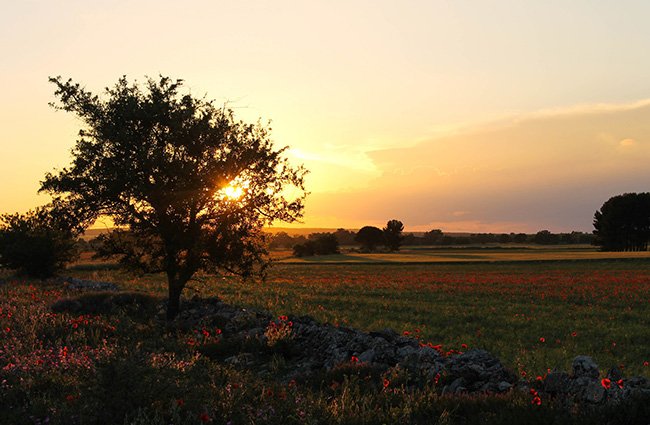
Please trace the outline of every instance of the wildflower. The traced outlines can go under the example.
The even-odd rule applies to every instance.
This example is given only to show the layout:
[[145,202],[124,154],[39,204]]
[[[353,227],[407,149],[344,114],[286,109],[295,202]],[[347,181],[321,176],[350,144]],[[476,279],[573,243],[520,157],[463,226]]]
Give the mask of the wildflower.
[[574,330],[571,334],[572,337],[576,337],[577,336],[577,332],[575,331]]
[[198,418],[199,418],[200,421],[204,423],[210,422],[211,420],[210,416],[207,413],[203,412],[205,413],[201,413]]
[[624,383],[623,379],[619,379],[617,382],[618,387],[621,389],[623,389],[624,385]]
[[543,381],[543,377],[538,375],[537,377],[536,375],[536,381]]
[[74,401],[76,397],[74,395],[70,394],[67,394],[65,398],[67,402],[72,402]]
[[287,385],[288,385],[289,388],[292,388],[296,386],[297,384],[295,380],[296,379],[293,379],[289,381]]
[[611,385],[611,381],[609,378],[605,378],[601,380],[601,385],[606,389],[610,389]]
[[357,363],[359,362],[359,358],[356,356],[351,356],[350,362],[351,361],[353,363]]
[[461,344],[461,349],[462,349],[466,350],[468,347],[468,345],[464,343]]
[[281,321],[287,321],[288,319],[289,318],[285,315],[282,315],[277,318]]
[[440,373],[437,373],[434,377],[434,384],[437,385],[439,381],[441,376]]
[[644,361],[643,364],[644,367],[648,367],[650,364],[648,361]]
[[386,388],[390,385],[390,381],[388,379],[384,378],[383,381],[383,387]]
[[532,400],[531,403],[534,405],[541,405],[541,399],[539,395],[535,395]]
[[545,343],[545,339],[544,337],[540,337],[539,340],[541,343]]
[[403,334],[404,336],[408,336],[410,335],[410,331],[405,330],[404,332],[403,330]]
[[184,399],[180,398],[178,399],[176,399],[176,404],[178,407],[182,407],[185,404]]

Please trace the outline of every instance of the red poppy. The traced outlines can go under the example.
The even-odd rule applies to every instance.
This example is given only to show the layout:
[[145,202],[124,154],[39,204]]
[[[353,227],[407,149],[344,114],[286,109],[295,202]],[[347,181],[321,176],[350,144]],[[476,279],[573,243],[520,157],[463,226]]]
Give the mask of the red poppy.
[[350,362],[351,361],[353,363],[357,363],[359,362],[359,358],[356,356],[351,356]]
[[461,348],[466,350],[468,347],[468,345],[464,343],[462,343],[461,346]]
[[601,380],[601,385],[606,389],[610,389],[611,385],[611,380],[609,378],[605,378]]
[[575,331],[571,333],[572,338],[573,337],[576,337],[577,336],[577,332]]
[[648,367],[650,363],[648,361],[644,361],[643,364],[644,367]]
[[541,343],[545,343],[545,339],[544,337],[540,337],[539,340]]
[[623,379],[619,379],[617,382],[618,387],[621,389],[623,389],[624,385],[624,383]]
[[201,413],[199,416],[199,420],[204,423],[210,422],[211,420],[210,416],[206,413]]
[[184,399],[180,398],[178,399],[176,399],[176,404],[178,407],[182,407],[185,404]]
[[383,387],[386,388],[390,385],[390,381],[388,379],[384,378],[383,381]]
[[534,396],[531,402],[534,405],[541,405],[541,399],[539,395],[535,395],[537,396]]

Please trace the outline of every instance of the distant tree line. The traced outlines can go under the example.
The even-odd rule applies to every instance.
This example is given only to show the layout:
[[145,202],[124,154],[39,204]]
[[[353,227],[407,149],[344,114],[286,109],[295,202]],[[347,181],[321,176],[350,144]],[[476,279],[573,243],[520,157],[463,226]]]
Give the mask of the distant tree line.
[[553,233],[548,230],[542,230],[534,234],[518,233],[494,233],[456,234],[445,234],[441,229],[434,229],[420,234],[410,233],[403,234],[403,223],[398,220],[390,220],[383,229],[373,226],[365,226],[356,232],[341,228],[333,232],[312,233],[306,236],[300,235],[292,236],[285,232],[280,232],[270,236],[270,249],[293,249],[295,256],[301,257],[315,255],[324,255],[338,253],[341,246],[353,246],[358,247],[365,252],[373,252],[381,248],[386,251],[394,252],[399,250],[401,246],[439,246],[521,244],[556,245],[593,244],[596,238],[593,234],[575,231],[568,233]]

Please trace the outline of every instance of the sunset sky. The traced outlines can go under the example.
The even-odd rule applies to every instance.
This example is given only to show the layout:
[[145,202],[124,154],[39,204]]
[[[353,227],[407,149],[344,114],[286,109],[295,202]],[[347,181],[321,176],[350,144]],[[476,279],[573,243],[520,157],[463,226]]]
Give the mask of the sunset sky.
[[591,231],[593,213],[612,195],[650,190],[650,1],[496,1],[356,1],[352,0],[294,1],[35,1],[0,1],[0,213],[26,210],[47,202],[47,196],[35,194],[45,173],[67,165],[80,123],[72,115],[52,110],[47,103],[55,100],[48,76],[71,78],[97,93],[124,74],[131,80],[160,75],[184,79],[193,94],[228,103],[245,121],[272,120],[273,138],[278,146],[290,145],[291,160],[312,170],[307,179],[308,199],[303,227],[360,227],[367,224],[382,225],[394,217],[403,221],[407,229],[482,232]]

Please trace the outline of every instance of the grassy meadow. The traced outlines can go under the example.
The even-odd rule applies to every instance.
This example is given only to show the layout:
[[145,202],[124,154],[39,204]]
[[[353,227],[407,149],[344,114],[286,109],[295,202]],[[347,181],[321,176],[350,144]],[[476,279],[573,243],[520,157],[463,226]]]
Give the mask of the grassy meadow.
[[[440,395],[439,388],[412,389],[396,384],[384,389],[369,386],[353,371],[345,376],[326,376],[320,384],[277,382],[272,374],[263,378],[250,371],[207,359],[187,340],[195,335],[168,328],[156,315],[156,302],[167,294],[163,275],[134,276],[108,265],[83,260],[66,272],[76,277],[119,283],[122,289],[146,294],[153,300],[136,308],[126,306],[84,315],[51,312],[50,306],[56,299],[71,295],[55,284],[24,280],[5,273],[0,289],[0,403],[11,408],[0,411],[0,423],[116,423],[120,424],[207,423],[241,424],[256,423],[600,423],[603,412],[585,412],[572,416],[557,409],[551,400],[544,400],[541,406],[531,405],[529,395],[515,392],[499,396],[452,397]],[[650,375],[650,259],[646,253],[605,255],[587,249],[565,250],[555,248],[546,250],[466,249],[429,251],[408,249],[396,254],[344,254],[311,262],[283,259],[281,252],[266,282],[254,281],[242,282],[230,276],[200,275],[193,279],[183,295],[218,296],[231,304],[268,310],[277,315],[309,315],[320,321],[372,331],[388,327],[449,350],[488,349],[524,379],[534,380],[554,368],[569,370],[574,355],[591,355],[605,374],[610,366],[619,366],[626,375]],[[635,423],[613,413],[614,423]],[[216,334],[200,336],[213,342]]]

